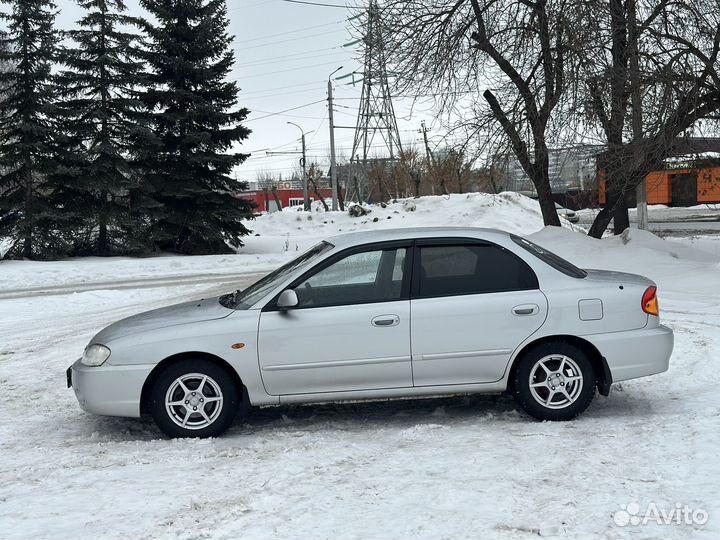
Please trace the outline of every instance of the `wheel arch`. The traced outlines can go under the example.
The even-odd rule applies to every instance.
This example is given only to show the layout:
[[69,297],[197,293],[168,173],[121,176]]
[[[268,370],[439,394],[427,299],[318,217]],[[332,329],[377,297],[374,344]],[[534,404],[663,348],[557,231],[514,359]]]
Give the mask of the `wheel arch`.
[[146,379],[141,390],[140,409],[141,414],[148,414],[148,401],[151,391],[153,385],[159,375],[165,368],[174,363],[182,360],[191,359],[200,359],[209,361],[217,365],[227,372],[234,382],[241,394],[241,408],[246,407],[249,403],[247,390],[236,370],[225,360],[218,356],[210,353],[197,351],[189,351],[172,355],[164,359],[155,366]]
[[612,376],[606,360],[594,344],[587,340],[577,336],[560,334],[545,336],[525,344],[517,353],[514,357],[508,375],[507,389],[512,391],[514,384],[516,371],[522,357],[531,349],[546,343],[557,342],[564,342],[573,345],[577,347],[587,354],[593,366],[595,373],[596,385],[600,394],[606,396],[609,394],[609,389],[612,382]]

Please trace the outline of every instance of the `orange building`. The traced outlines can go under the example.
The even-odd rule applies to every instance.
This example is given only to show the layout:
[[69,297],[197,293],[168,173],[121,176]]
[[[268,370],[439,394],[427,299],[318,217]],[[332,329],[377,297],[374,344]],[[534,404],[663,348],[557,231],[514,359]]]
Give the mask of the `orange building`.
[[[690,206],[707,203],[720,203],[720,163],[706,163],[694,166],[690,163],[677,163],[662,171],[654,171],[647,176],[647,204],[660,204],[676,206]],[[606,202],[605,172],[601,168],[598,173],[599,202],[603,206]]]

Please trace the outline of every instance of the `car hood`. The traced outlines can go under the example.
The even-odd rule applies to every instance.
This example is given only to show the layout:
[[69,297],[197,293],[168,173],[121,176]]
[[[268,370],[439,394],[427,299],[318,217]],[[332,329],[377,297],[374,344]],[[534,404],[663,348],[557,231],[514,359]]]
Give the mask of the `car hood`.
[[142,313],[121,320],[112,324],[101,331],[92,339],[90,343],[106,344],[116,339],[133,334],[174,326],[223,318],[229,316],[234,310],[222,306],[216,297],[187,302]]
[[584,269],[588,274],[586,278],[584,278],[592,281],[615,282],[650,286],[655,284],[654,282],[648,278],[640,275],[630,273],[593,269]]

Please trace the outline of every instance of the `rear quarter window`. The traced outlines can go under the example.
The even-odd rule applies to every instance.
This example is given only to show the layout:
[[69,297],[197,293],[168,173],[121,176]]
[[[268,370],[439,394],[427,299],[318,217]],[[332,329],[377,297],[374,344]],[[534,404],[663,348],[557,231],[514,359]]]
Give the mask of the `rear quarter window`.
[[577,267],[568,261],[548,250],[524,238],[514,235],[510,235],[511,239],[518,245],[536,257],[555,269],[568,276],[573,278],[582,279],[587,276],[587,272]]

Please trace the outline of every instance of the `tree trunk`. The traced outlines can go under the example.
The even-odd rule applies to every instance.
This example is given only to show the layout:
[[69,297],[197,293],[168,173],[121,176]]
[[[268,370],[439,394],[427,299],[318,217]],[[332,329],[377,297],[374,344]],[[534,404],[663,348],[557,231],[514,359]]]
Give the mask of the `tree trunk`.
[[630,226],[629,221],[627,202],[625,194],[621,194],[618,200],[618,202],[613,213],[614,222],[613,231],[615,235],[619,235]]
[[32,171],[29,162],[29,158],[26,158],[25,171],[25,196],[23,234],[24,239],[23,250],[23,257],[28,259],[32,258],[32,247],[33,225],[33,192]]
[[[384,183],[380,174],[379,176],[378,174],[377,179],[379,187],[381,203],[382,202],[386,201],[384,200],[388,200],[391,198],[390,193],[385,187]],[[387,193],[387,199],[385,196]]]
[[610,173],[608,170],[606,184],[607,188],[606,203],[594,220],[588,233],[589,236],[600,239],[608,226],[610,222],[615,217],[615,208],[620,202],[619,200],[621,196],[620,192],[613,188],[613,185],[610,181]]
[[463,194],[462,174],[460,169],[456,169],[456,173],[458,185],[458,193]]
[[[552,191],[550,186],[549,179],[545,177],[541,168],[537,169],[536,177],[531,178],[536,189],[539,203],[543,219],[544,225],[549,226],[556,226],[560,227],[561,223],[552,196]],[[545,171],[549,170],[546,167]]]
[[336,184],[337,196],[340,210],[344,212],[345,211],[345,207],[343,193],[342,187],[340,182],[338,180]]
[[446,175],[442,174],[440,180],[440,189],[442,194],[444,195],[448,195],[449,193],[448,189],[447,189],[445,180],[445,176]]
[[357,202],[359,205],[362,201],[361,202],[361,197],[358,179],[357,175],[353,175],[353,179],[354,191],[355,197],[357,197]]
[[645,178],[636,188],[637,214],[638,228],[642,230],[648,230],[647,190],[647,182]]
[[277,188],[276,186],[272,186],[271,192],[276,205],[278,211],[282,211],[282,205],[277,193]]
[[394,166],[391,166],[391,173],[393,180],[395,192],[394,197],[395,201],[396,200],[400,198],[399,185],[397,175]]
[[262,187],[263,195],[264,193],[265,208],[265,212],[269,212],[269,191],[267,187]]
[[603,207],[595,218],[588,233],[589,236],[600,239],[607,228],[613,216],[610,210],[609,200],[605,207]]
[[108,195],[107,191],[102,191],[100,196],[101,204],[98,220],[98,224],[99,228],[97,244],[97,251],[99,256],[104,257],[108,255],[108,251],[107,216],[105,207],[108,199]]
[[107,220],[105,215],[103,211],[99,217],[99,231],[98,235],[97,248],[98,256],[103,257],[107,256],[108,247],[107,242]]
[[310,178],[309,180],[312,185],[313,191],[316,196],[321,202],[323,206],[325,211],[328,212],[329,208],[326,202],[320,193],[319,193],[316,181],[314,179]]

